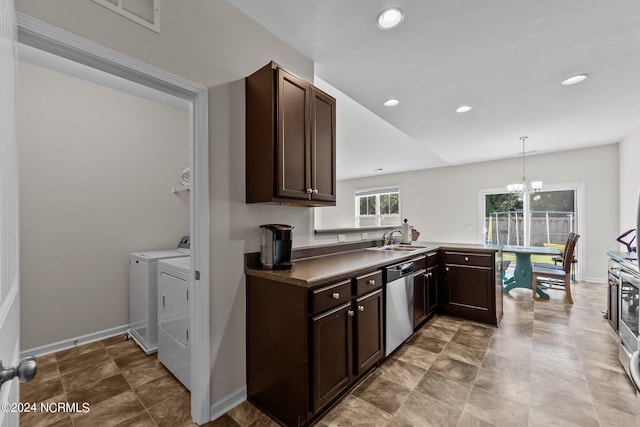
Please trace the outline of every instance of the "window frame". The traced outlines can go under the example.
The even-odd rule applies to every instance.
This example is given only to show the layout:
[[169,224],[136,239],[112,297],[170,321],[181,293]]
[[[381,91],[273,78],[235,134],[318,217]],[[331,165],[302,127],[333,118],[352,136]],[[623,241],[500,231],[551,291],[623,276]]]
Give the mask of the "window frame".
[[[569,190],[574,192],[575,197],[574,202],[575,214],[575,231],[582,236],[578,241],[576,251],[576,255],[579,259],[576,270],[576,280],[581,280],[582,276],[584,262],[580,261],[585,258],[585,243],[588,238],[585,232],[586,216],[585,193],[585,182],[567,182],[563,183],[544,184],[542,191],[564,191]],[[485,196],[489,194],[496,194],[507,193],[506,187],[500,187],[498,188],[487,188],[478,190],[478,212],[479,228],[478,226],[479,237],[478,242],[485,243],[485,212],[486,208],[485,203]],[[530,204],[528,200],[522,210],[526,210],[524,222],[526,227],[525,234],[527,238],[524,244],[529,245],[529,228],[530,214]]]
[[[401,225],[401,199],[401,189],[400,185],[387,185],[389,186],[371,187],[354,189],[354,227],[357,229],[375,228],[384,227],[397,227]],[[380,213],[380,195],[395,194],[397,193],[398,197],[398,214],[384,214]],[[361,197],[369,197],[374,195],[376,198],[376,213],[374,214],[360,215],[360,204],[359,202]],[[380,225],[383,219],[392,217],[397,216],[397,224],[386,224]],[[362,218],[373,218],[375,223],[372,225],[360,225]]]

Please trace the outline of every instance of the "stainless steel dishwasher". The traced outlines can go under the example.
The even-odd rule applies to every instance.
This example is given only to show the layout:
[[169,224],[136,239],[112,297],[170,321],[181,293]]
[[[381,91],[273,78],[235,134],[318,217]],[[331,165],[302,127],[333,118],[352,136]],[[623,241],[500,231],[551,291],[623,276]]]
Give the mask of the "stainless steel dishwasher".
[[386,299],[385,306],[385,315],[386,319],[385,338],[386,343],[385,356],[390,354],[408,338],[412,335],[413,331],[414,280],[414,276],[425,272],[422,270],[414,273],[414,261],[412,260],[384,268],[384,278]]

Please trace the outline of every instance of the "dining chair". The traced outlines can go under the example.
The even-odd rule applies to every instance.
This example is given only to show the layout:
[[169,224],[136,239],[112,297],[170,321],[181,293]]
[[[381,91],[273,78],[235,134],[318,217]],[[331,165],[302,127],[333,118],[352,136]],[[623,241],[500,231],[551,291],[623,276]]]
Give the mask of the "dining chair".
[[[571,273],[572,261],[564,262],[562,266],[550,264],[548,267],[540,264],[534,265],[532,269],[532,283],[533,297],[535,298],[539,280],[546,283],[549,289],[562,289],[566,291],[568,303],[573,304],[571,292]],[[563,260],[572,260],[574,256],[575,248],[578,240],[580,236],[575,233],[571,233],[565,248]]]
[[[557,256],[552,257],[553,264],[547,263],[533,263],[533,267],[548,268],[563,270],[564,268],[564,261],[566,257],[566,253],[570,243],[578,234],[571,232],[568,236],[565,244],[564,245],[562,254]],[[574,268],[577,263],[577,260],[574,255],[572,260],[570,261],[573,265],[572,266],[572,274],[571,278],[573,283],[575,283],[575,272]],[[559,262],[562,265],[558,265]]]
[[[558,266],[558,263],[564,263],[566,248],[568,243],[571,238],[575,237],[576,233],[571,232],[567,240],[567,244],[565,244],[565,250],[562,255],[553,257],[552,258],[554,265]],[[571,277],[572,283],[576,283],[575,274],[575,270],[577,262],[578,262],[577,259],[574,255],[573,257],[570,261],[572,264],[572,269],[571,267],[572,272]]]

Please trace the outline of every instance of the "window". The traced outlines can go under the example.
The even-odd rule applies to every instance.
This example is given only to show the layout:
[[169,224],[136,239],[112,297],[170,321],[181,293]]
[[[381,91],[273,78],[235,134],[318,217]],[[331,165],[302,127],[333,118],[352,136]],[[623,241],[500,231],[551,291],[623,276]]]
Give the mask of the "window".
[[399,209],[400,203],[400,190],[398,186],[393,187],[361,189],[355,191],[355,228],[368,227],[375,227],[396,226],[400,226],[400,213]]

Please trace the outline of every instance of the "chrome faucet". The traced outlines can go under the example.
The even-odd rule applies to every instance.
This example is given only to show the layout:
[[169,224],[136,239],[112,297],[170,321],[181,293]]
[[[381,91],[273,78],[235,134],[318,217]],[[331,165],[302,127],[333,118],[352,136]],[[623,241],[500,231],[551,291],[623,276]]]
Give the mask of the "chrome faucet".
[[386,246],[393,244],[393,234],[396,232],[402,233],[403,232],[399,229],[396,229],[389,232],[385,232],[383,235],[383,245]]

